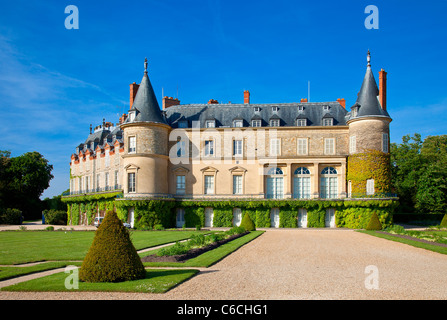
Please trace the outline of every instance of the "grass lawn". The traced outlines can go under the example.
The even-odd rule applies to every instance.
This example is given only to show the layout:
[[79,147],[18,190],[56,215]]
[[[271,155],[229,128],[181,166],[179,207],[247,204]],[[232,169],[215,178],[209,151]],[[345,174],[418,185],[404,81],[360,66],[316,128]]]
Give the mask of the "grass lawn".
[[146,270],[146,278],[141,280],[128,281],[116,283],[95,283],[79,282],[79,289],[66,289],[65,284],[66,278],[70,275],[63,272],[40,278],[20,283],[0,289],[4,291],[49,291],[53,292],[68,291],[74,292],[79,291],[87,291],[124,292],[134,292],[157,293],[163,293],[198,273],[198,270],[193,270],[183,269],[181,270]]
[[[40,261],[83,260],[93,240],[95,231],[4,231],[0,233],[0,265],[6,265]],[[206,233],[210,231],[192,231],[131,231],[131,239],[134,245],[137,250],[186,239],[197,233]]]
[[[357,231],[368,234],[374,236],[398,242],[429,250],[443,254],[447,254],[447,247],[439,246],[433,244],[421,242],[416,240],[407,239],[395,236],[393,234],[381,233],[375,231],[359,230]],[[439,234],[440,233],[447,237],[447,231],[411,231],[411,233],[426,233],[428,234],[432,232]]]

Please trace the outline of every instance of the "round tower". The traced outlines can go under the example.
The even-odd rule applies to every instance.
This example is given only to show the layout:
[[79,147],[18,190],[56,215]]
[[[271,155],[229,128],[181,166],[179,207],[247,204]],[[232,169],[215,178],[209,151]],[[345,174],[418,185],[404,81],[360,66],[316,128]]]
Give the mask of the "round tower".
[[380,91],[377,85],[371,68],[370,59],[370,53],[368,50],[367,61],[367,68],[365,76],[355,104],[351,108],[350,116],[347,122],[349,129],[349,146],[348,169],[348,196],[355,197],[371,196],[381,194],[387,194],[390,190],[389,138],[389,125],[392,120],[389,115],[386,109],[386,72],[382,69],[380,72]]
[[171,128],[167,123],[164,118],[159,107],[155,94],[148,76],[146,58],[145,63],[144,75],[139,87],[132,84],[134,91],[137,90],[136,96],[134,92],[134,100],[131,94],[131,104],[127,119],[121,126],[123,130],[124,136],[125,151],[123,157],[123,180],[124,184],[123,188],[125,197],[155,197],[168,193],[168,136]]

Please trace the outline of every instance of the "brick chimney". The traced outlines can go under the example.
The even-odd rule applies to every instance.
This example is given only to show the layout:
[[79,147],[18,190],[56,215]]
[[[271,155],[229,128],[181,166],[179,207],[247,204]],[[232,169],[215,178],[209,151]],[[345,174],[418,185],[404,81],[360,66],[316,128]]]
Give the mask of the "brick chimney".
[[162,108],[163,110],[172,106],[176,105],[180,105],[180,100],[179,100],[176,98],[164,96],[162,100]]
[[386,97],[387,77],[387,72],[385,72],[382,68],[379,72],[379,101],[381,105],[383,110],[386,110]]
[[307,103],[308,101],[308,99],[306,98],[302,99],[301,98],[300,103]]
[[129,110],[132,107],[134,100],[138,90],[139,86],[136,82],[132,82],[134,83],[130,84],[130,106]]
[[119,119],[119,124],[120,124],[124,123],[127,118],[128,115],[126,114],[122,114],[122,115]]
[[208,104],[218,104],[218,101],[213,99],[210,99],[208,102]]
[[337,101],[343,108],[346,108],[346,102],[344,98],[338,98]]
[[244,90],[244,104],[250,104],[250,92],[248,90]]

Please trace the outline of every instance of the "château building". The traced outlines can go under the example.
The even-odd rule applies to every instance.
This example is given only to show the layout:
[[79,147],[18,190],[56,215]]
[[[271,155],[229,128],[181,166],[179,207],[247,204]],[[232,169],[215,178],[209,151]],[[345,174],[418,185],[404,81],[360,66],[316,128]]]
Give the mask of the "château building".
[[[355,164],[367,154],[389,155],[389,125],[392,120],[387,111],[386,96],[386,71],[379,70],[379,86],[377,86],[371,67],[368,50],[366,72],[354,105],[347,109],[345,99],[323,102],[311,102],[306,99],[291,103],[251,103],[249,90],[243,91],[243,103],[220,103],[213,99],[201,104],[181,104],[177,98],[163,97],[161,109],[148,76],[147,59],[145,63],[143,78],[139,84],[130,83],[130,108],[127,114],[123,114],[116,124],[103,121],[102,125],[92,128],[85,142],[77,146],[71,157],[70,194],[65,197],[121,191],[122,195],[115,202],[126,200],[145,201],[157,200],[178,203],[189,200],[214,202],[225,201],[264,201],[292,200],[323,201],[329,199],[345,200],[368,197],[386,197],[389,190],[389,176],[375,178],[377,160],[361,162],[363,175],[348,173],[350,160]],[[203,207],[202,226],[213,226],[213,206]],[[271,209],[271,226],[279,226],[279,209]],[[179,207],[176,214],[176,226],[182,226],[185,222],[184,211]],[[134,224],[134,207],[129,207],[125,218]],[[237,224],[242,216],[240,208],[235,208],[233,224]],[[331,210],[327,219],[329,225],[335,226],[335,210]],[[305,223],[305,217],[299,216],[298,225]]]

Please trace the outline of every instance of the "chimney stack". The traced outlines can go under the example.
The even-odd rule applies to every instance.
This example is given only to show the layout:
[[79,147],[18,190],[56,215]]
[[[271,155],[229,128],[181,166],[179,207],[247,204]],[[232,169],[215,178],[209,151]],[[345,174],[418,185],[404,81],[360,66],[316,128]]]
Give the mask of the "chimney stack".
[[387,72],[385,72],[382,68],[379,72],[379,101],[381,105],[383,110],[386,110],[386,97],[387,77]]
[[300,103],[307,103],[308,101],[308,99],[306,98],[302,99],[301,98]]
[[163,110],[172,106],[176,105],[180,105],[180,100],[176,98],[164,96],[162,100],[162,108]]
[[208,102],[208,104],[218,104],[218,101],[213,99],[210,99]]
[[250,92],[248,90],[244,90],[244,104],[250,104]]
[[337,101],[343,108],[346,108],[346,100],[343,98],[338,98]]
[[136,82],[132,82],[134,83],[130,84],[130,106],[129,110],[132,107],[134,100],[138,90],[139,86]]

